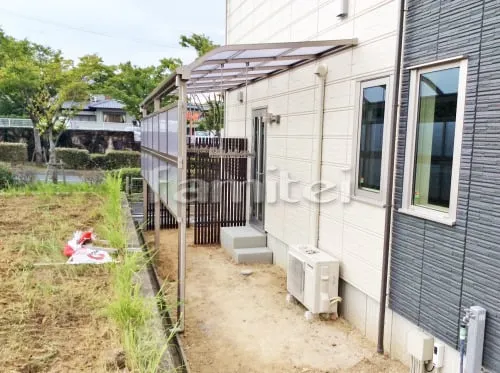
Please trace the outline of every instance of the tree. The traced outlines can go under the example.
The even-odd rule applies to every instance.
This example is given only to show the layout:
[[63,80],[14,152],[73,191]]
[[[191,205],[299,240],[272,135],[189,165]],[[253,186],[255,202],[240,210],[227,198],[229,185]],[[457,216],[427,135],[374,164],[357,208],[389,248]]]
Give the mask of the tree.
[[[22,102],[34,125],[35,137],[35,153],[37,158],[41,155],[37,153],[42,149],[37,149],[36,134],[47,132],[49,139],[49,163],[56,164],[55,136],[64,129],[66,120],[75,114],[80,108],[75,105],[67,109],[63,108],[63,103],[67,101],[80,102],[88,98],[89,85],[82,74],[82,70],[75,69],[72,61],[64,59],[60,51],[55,51],[47,47],[25,41],[20,41],[7,37],[12,45],[8,45],[10,49],[0,57],[2,61],[0,67],[0,95],[8,98],[12,101]],[[57,173],[54,168],[52,179],[57,183]]]
[[[29,42],[25,40],[19,41],[7,35],[0,28],[0,69],[11,59],[18,59],[31,52]],[[28,117],[27,115],[22,97],[18,92],[6,92],[0,89],[0,116]]]
[[103,93],[108,83],[109,79],[113,77],[115,73],[115,67],[104,64],[102,58],[95,54],[81,56],[77,65],[74,70],[75,74],[84,81],[88,83],[90,91],[93,93]]
[[192,33],[190,37],[183,35],[180,36],[180,45],[184,47],[193,47],[197,51],[198,57],[202,56],[213,49],[219,47],[219,45],[215,44],[207,35],[201,34]]
[[[7,35],[0,29],[0,100],[4,111],[12,110],[12,112],[7,112],[9,115],[22,113],[21,116],[29,116],[26,110],[28,99],[34,92],[34,85],[33,80],[37,78],[30,63],[34,57],[37,47],[26,40],[17,40]],[[34,152],[36,162],[41,164],[42,158],[42,148],[40,136],[38,129],[34,126],[34,143],[35,147]]]
[[224,123],[224,105],[223,96],[219,94],[214,94],[213,99],[210,95],[205,105],[208,106],[208,110],[204,112],[203,119],[199,121],[198,129],[202,129],[214,132],[218,135],[223,127]]
[[125,110],[138,119],[142,119],[142,114],[140,110],[140,104],[149,93],[167,76],[183,63],[181,60],[176,58],[166,58],[161,60],[159,66],[153,66],[141,67],[133,65],[131,62],[122,63],[114,68],[114,74],[106,82],[106,83],[101,91],[120,101],[125,105]]

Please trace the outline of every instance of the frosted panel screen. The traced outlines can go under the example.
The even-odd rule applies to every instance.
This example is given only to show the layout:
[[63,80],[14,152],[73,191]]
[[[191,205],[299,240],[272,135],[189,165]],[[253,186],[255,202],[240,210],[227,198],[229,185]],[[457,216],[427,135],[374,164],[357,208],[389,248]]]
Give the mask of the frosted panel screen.
[[159,193],[159,169],[160,159],[153,157],[153,175],[152,182],[153,190],[157,193]]
[[153,132],[152,130],[153,136],[153,144],[152,148],[157,151],[159,150],[159,114],[153,117]]
[[148,147],[151,148],[152,148],[152,135],[153,137],[152,128],[152,117],[148,118]]
[[142,121],[141,126],[141,145],[144,146],[145,146],[145,140],[146,136],[145,127],[145,123],[146,122]]
[[141,153],[141,174],[144,178],[145,176],[145,169],[146,165],[145,158],[145,153]]
[[152,164],[153,158],[149,153],[148,156],[148,182],[151,187],[152,187],[153,183],[152,182]]
[[163,112],[159,114],[159,147],[158,151],[162,153],[167,153],[167,112]]
[[174,156],[178,156],[178,108],[176,107],[169,110],[168,113],[168,154]]
[[176,167],[168,163],[168,189],[167,194],[168,205],[171,211],[177,216],[177,202],[176,197],[178,185],[177,184],[178,171]]
[[155,138],[154,129],[154,117],[150,117],[152,118],[149,118],[149,126],[150,130],[149,147],[152,149],[154,149],[154,136]]
[[167,164],[164,160],[160,160],[159,177],[159,190],[160,198],[163,202],[164,204],[168,204],[167,200],[168,190],[168,181]]
[[141,165],[142,169],[141,173],[151,189],[158,194],[161,200],[169,209],[172,214],[177,215],[177,203],[176,196],[178,188],[178,172],[176,159],[178,155],[179,129],[179,124],[178,120],[179,114],[178,107],[176,106],[167,111],[155,114],[143,120],[143,147],[148,149],[141,154]]
[[146,119],[145,120],[145,130],[146,134],[145,141],[145,145],[146,147],[150,147],[149,141],[150,137],[150,131],[149,122],[149,118],[148,118]]

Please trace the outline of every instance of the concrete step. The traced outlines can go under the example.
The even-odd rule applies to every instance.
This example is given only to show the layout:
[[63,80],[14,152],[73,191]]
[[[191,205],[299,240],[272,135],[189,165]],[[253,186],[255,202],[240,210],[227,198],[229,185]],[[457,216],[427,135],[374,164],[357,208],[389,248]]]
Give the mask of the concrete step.
[[226,250],[230,250],[242,248],[263,247],[267,245],[265,232],[263,233],[250,226],[239,226],[235,227],[225,227],[221,228],[221,246]]
[[236,263],[241,264],[273,264],[273,254],[271,250],[266,247],[253,247],[251,248],[239,248],[233,249],[231,253],[233,258]]

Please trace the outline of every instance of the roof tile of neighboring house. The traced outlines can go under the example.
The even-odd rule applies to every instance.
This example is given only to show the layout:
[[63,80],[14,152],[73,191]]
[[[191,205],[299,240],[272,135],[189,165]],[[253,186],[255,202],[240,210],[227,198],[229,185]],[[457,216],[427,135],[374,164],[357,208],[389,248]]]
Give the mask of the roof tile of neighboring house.
[[93,102],[88,105],[89,108],[110,109],[122,109],[126,106],[117,100],[109,99],[110,100],[106,100],[97,102]]
[[86,102],[82,104],[81,102],[71,101],[64,102],[62,106],[63,109],[68,109],[82,105],[82,110],[108,109],[124,109],[125,105],[120,102],[116,100],[110,99],[106,99],[108,100],[103,100],[95,102]]

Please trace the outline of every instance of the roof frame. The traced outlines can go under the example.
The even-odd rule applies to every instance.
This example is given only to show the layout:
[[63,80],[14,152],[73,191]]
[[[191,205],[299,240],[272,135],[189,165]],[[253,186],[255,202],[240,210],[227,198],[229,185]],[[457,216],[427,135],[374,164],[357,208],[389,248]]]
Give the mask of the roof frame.
[[[141,104],[141,108],[150,103],[155,99],[175,91],[177,76],[188,82],[187,89],[189,93],[198,93],[218,91],[229,91],[237,89],[243,85],[252,83],[297,67],[328,55],[333,54],[357,44],[357,39],[341,39],[337,40],[328,40],[293,42],[275,43],[226,45],[215,49],[207,53],[190,64],[179,68],[155,88]],[[281,62],[266,66],[269,62]],[[220,73],[220,77],[214,75]],[[224,67],[231,64],[234,66]]]

